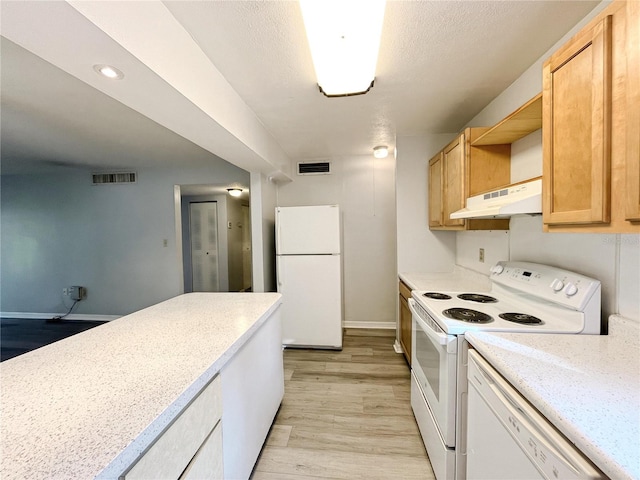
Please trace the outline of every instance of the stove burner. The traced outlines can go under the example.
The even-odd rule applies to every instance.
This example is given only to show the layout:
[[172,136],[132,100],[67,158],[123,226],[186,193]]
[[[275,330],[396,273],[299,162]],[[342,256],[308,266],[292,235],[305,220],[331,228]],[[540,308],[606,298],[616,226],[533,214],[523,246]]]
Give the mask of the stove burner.
[[518,313],[502,313],[498,316],[505,320],[521,324],[526,324],[537,325],[545,323],[538,318],[531,315]]
[[470,301],[481,303],[494,303],[499,301],[496,298],[486,295],[470,293],[465,293],[458,295],[459,299]]
[[493,319],[490,315],[474,310],[463,308],[451,308],[443,311],[443,314],[447,317],[456,320],[473,323],[489,323],[493,321]]
[[427,292],[423,294],[423,296],[431,299],[442,300],[448,300],[452,298],[452,297],[448,295],[443,293],[433,292]]

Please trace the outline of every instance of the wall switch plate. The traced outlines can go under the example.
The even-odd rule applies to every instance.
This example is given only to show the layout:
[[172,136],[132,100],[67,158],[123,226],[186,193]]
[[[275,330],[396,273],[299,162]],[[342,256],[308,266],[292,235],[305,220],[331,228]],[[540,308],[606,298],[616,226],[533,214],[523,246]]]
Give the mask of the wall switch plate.
[[479,262],[484,263],[485,259],[485,255],[484,248],[479,248]]

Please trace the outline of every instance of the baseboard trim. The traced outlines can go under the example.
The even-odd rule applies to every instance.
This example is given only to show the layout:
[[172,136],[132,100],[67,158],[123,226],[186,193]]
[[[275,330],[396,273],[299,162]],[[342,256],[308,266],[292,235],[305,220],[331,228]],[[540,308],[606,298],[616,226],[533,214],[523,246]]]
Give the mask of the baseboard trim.
[[[0,312],[0,318],[6,318],[29,319],[37,320],[44,319],[51,319],[58,316],[65,315],[60,313],[40,313],[18,312]],[[86,321],[111,321],[120,318],[120,315],[110,315],[88,314],[70,314],[63,317],[67,320]]]
[[343,322],[343,328],[356,329],[391,329],[395,330],[396,326],[395,322],[363,322],[351,321],[349,322]]

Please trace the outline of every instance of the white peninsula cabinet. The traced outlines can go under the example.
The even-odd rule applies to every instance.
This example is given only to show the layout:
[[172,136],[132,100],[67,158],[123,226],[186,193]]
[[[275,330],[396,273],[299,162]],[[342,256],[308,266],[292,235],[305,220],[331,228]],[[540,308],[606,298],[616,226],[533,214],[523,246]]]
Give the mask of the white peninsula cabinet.
[[219,374],[203,390],[123,477],[127,480],[162,478],[200,478],[223,479],[222,414],[222,402],[221,379]]
[[55,478],[138,479],[248,479],[284,395],[284,380],[280,312],[281,296],[276,293],[192,293],[182,295],[2,363],[0,401],[2,405],[0,476],[3,480]]
[[221,371],[186,408],[122,478],[126,480],[162,479],[248,479],[284,394],[280,310],[278,309],[239,351],[235,353]]

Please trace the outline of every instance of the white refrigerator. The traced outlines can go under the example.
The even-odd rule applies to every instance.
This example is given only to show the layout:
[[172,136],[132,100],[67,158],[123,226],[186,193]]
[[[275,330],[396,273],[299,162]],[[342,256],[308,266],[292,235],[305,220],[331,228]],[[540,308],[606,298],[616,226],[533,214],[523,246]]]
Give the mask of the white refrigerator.
[[278,292],[283,296],[282,317],[283,345],[290,347],[305,347],[335,349],[342,349],[342,324],[343,312],[342,289],[341,226],[340,210],[338,205],[320,206],[276,207],[276,264]]

